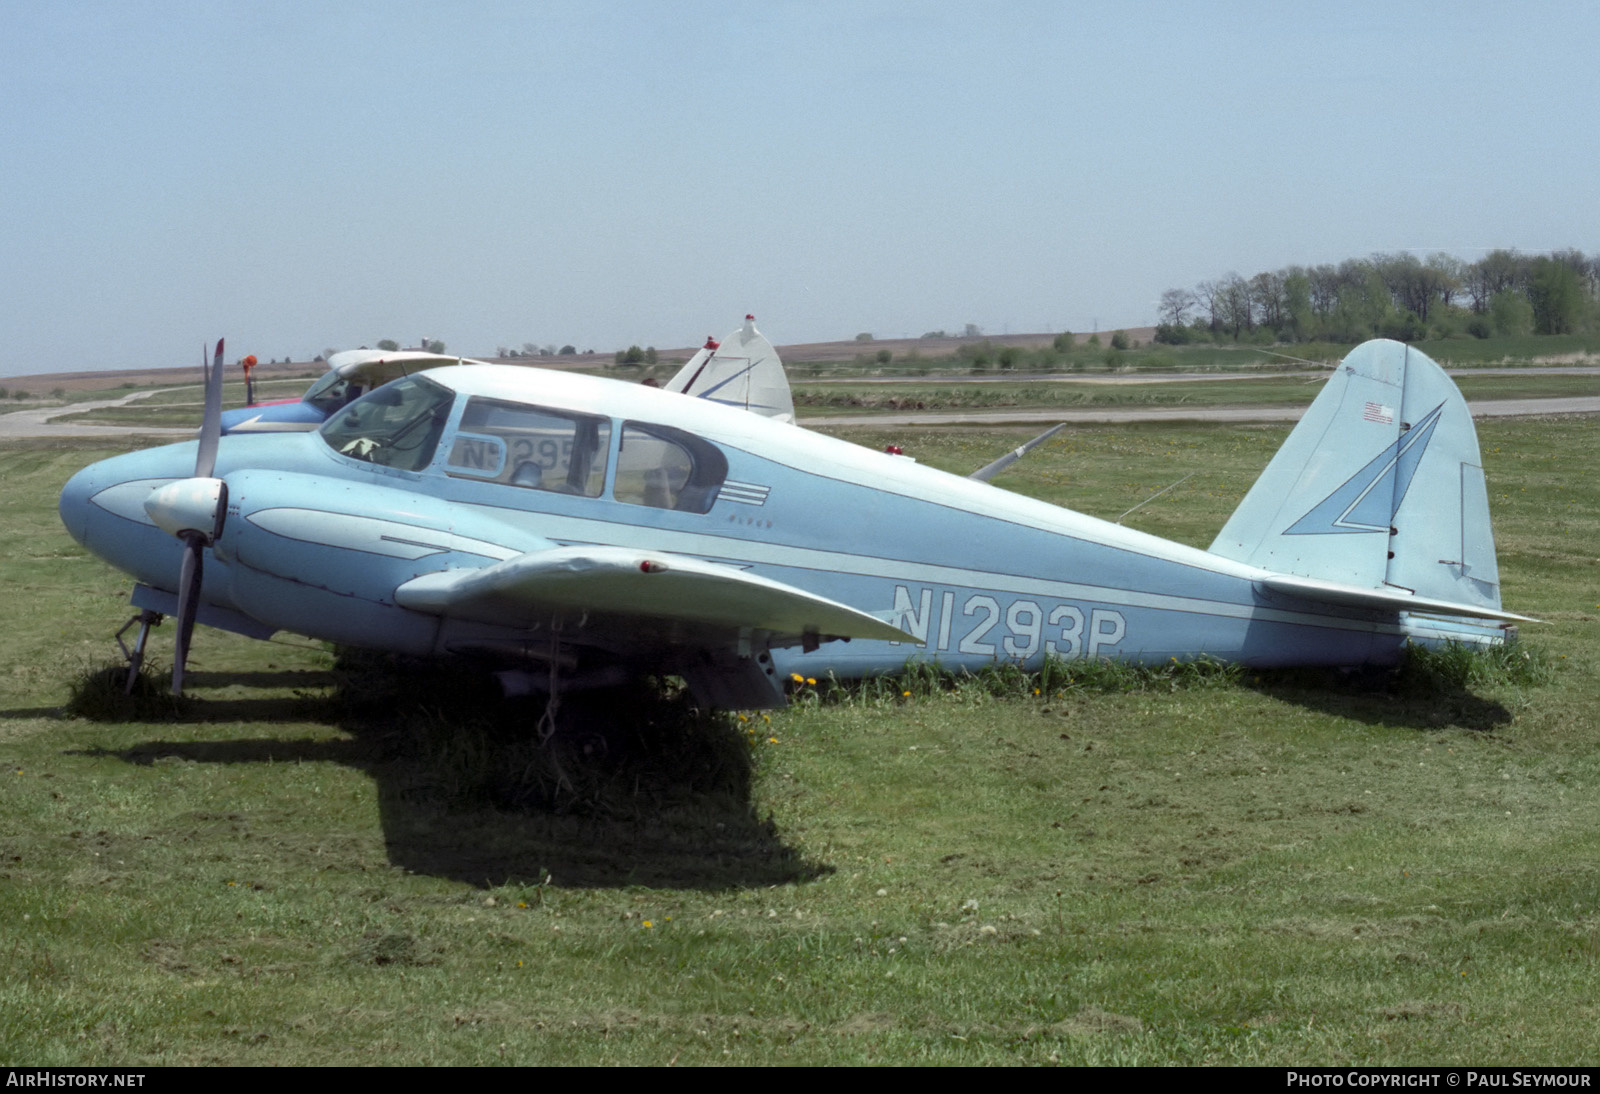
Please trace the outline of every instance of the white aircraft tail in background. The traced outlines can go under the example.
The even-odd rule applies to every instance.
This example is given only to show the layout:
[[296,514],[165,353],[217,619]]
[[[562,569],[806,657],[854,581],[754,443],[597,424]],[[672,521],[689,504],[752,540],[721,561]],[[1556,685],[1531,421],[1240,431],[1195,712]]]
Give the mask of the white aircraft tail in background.
[[753,316],[747,314],[743,326],[718,343],[711,339],[664,385],[665,389],[743,409],[784,422],[794,422],[795,416],[791,391],[781,360],[771,343],[755,329]]

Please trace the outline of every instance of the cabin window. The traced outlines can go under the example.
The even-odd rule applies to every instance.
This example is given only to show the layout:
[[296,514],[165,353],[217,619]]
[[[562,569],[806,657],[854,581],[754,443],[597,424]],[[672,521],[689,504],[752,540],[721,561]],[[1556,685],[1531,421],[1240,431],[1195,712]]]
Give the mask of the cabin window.
[[381,387],[329,418],[320,431],[325,443],[342,455],[372,463],[410,471],[419,471],[430,463],[449,415],[455,394],[438,384],[416,376]]
[[483,398],[469,399],[446,463],[446,472],[452,476],[485,479],[512,486],[597,498],[604,484],[611,426],[608,419]]
[[612,496],[618,501],[685,512],[702,513],[709,511],[727,474],[727,462],[720,450],[699,437],[668,426],[628,422],[623,425]]
[[447,462],[446,470],[450,475],[480,478],[495,480],[501,478],[506,470],[507,447],[503,439],[492,434],[457,432]]

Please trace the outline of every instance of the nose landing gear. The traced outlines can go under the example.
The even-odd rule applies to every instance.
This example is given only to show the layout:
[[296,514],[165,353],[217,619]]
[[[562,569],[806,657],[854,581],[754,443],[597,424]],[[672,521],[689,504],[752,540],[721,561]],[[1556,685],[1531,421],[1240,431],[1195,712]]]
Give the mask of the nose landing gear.
[[[162,614],[150,609],[144,609],[130,619],[115,635],[115,639],[128,666],[124,694],[131,695],[143,664],[149,634],[152,627],[160,624],[164,618]],[[129,648],[123,639],[124,633],[137,624],[139,629],[132,648]]]

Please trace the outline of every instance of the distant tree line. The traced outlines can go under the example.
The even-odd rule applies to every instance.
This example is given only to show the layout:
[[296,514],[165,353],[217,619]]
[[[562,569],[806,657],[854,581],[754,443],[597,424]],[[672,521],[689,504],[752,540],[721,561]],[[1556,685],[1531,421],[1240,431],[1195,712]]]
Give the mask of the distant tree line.
[[[439,340],[429,339],[423,339],[420,346],[416,347],[426,352],[443,355],[446,348],[445,343]],[[381,339],[376,344],[376,348],[383,351],[392,352],[400,350],[401,346],[395,339]],[[330,356],[332,351],[328,351]]]
[[658,352],[654,346],[640,347],[636,344],[631,346],[626,350],[620,350],[615,353],[614,360],[616,365],[655,365],[658,360]]
[[[554,343],[541,345],[530,342],[524,342],[520,350],[514,347],[500,346],[496,348],[495,356],[504,359],[510,359],[577,355],[579,351],[573,344],[564,344],[558,348]],[[582,352],[586,354],[593,354],[595,350],[589,349]]]
[[978,325],[971,323],[966,323],[961,335],[957,336],[950,335],[943,329],[925,332],[920,337],[924,339],[944,339],[952,337],[974,338],[982,336],[982,330]]
[[1357,342],[1376,336],[1412,341],[1428,338],[1475,337],[1581,333],[1600,326],[1600,255],[1590,257],[1575,249],[1530,256],[1502,248],[1471,264],[1439,252],[1422,261],[1408,251],[1309,267],[1293,266],[1244,278],[1235,273],[1185,289],[1169,289],[1161,296],[1156,341],[1171,344],[1207,341]]

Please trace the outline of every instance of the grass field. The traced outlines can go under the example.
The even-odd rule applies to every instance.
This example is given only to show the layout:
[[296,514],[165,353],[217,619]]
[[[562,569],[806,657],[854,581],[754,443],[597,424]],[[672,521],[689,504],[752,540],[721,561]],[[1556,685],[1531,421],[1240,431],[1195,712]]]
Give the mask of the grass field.
[[[1591,1063],[1600,1044],[1600,860],[1599,594],[1600,490],[1590,469],[1600,426],[1590,419],[1481,424],[1507,607],[1537,617],[1509,670],[1469,662],[1364,690],[1320,675],[1175,671],[1040,682],[997,676],[950,689],[918,679],[840,697],[822,680],[773,716],[695,718],[669,697],[627,716],[596,709],[596,734],[541,751],[529,742],[537,711],[489,704],[462,681],[345,667],[308,642],[256,644],[201,628],[190,668],[195,698],[180,708],[155,700],[130,722],[97,721],[63,713],[74,680],[108,663],[110,633],[128,616],[127,583],[73,545],[54,516],[55,492],[72,471],[112,450],[56,441],[0,448],[0,562],[9,592],[0,701],[0,1064],[610,1063]],[[1191,471],[1194,477],[1128,516],[1127,524],[1204,547],[1286,433],[1276,426],[1074,428],[1001,476],[999,485],[1113,518]],[[1010,432],[835,430],[964,473],[1017,442]]]

